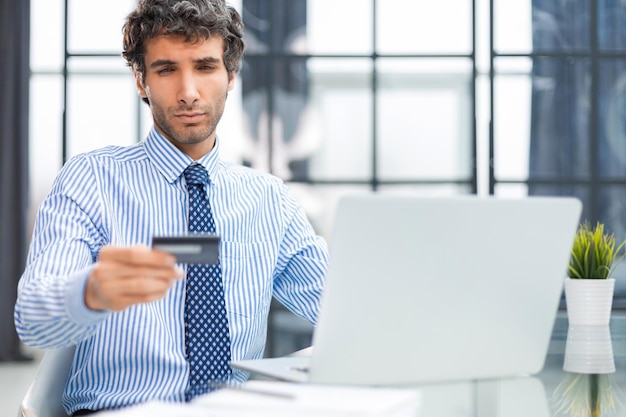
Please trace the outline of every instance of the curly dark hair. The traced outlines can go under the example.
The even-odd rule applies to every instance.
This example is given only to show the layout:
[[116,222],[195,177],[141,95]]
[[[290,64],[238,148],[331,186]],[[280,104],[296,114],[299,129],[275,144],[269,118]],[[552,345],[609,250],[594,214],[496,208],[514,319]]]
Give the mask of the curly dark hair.
[[243,33],[243,24],[240,14],[231,6],[226,4],[224,0],[139,0],[137,6],[127,17],[123,26],[123,49],[122,56],[130,67],[141,75],[141,80],[145,79],[145,41],[160,35],[178,34],[184,36],[186,42],[195,42],[205,40],[212,36],[221,37],[224,41],[224,62],[229,76],[239,71],[240,65],[244,50]]

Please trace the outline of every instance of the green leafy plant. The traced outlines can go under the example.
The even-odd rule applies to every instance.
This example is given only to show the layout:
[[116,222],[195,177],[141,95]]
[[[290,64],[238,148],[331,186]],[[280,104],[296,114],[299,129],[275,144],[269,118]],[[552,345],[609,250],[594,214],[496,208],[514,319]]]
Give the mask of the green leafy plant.
[[614,235],[605,231],[604,224],[597,222],[595,227],[592,227],[588,221],[584,221],[579,227],[574,239],[568,270],[568,277],[578,279],[605,279],[611,276],[614,269],[626,256],[626,252],[620,256],[619,255],[624,248],[626,240],[616,247],[616,240]]

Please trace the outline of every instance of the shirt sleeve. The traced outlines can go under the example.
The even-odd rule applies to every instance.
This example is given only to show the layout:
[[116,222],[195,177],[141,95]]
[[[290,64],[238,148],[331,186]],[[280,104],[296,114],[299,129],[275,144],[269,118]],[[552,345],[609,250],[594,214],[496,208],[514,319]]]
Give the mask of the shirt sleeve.
[[78,157],[69,161],[60,172],[50,193],[39,207],[27,260],[25,271],[20,280],[15,308],[15,323],[18,334],[24,343],[35,348],[48,349],[73,345],[93,334],[110,313],[92,311],[84,305],[84,288],[103,240],[101,231],[97,226],[100,222],[100,209],[95,175],[87,159]]
[[325,282],[329,259],[328,248],[325,239],[317,234],[309,221],[303,208],[297,204],[295,200],[283,184],[283,210],[286,228],[280,251],[273,287],[274,295],[279,301],[295,314],[314,324],[317,320],[322,292]]

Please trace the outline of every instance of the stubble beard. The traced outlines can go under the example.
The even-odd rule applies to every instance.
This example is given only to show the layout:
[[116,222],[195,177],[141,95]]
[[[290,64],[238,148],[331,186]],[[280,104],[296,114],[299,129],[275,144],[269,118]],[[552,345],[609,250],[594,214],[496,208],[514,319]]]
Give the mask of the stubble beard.
[[[215,103],[215,106],[208,105],[204,108],[183,106],[167,111],[163,107],[152,105],[152,111],[155,123],[162,131],[174,144],[187,145],[200,143],[206,140],[214,133],[223,113],[226,97]],[[209,116],[204,124],[192,125],[183,125],[175,126],[172,120],[176,117],[173,115],[187,111],[200,111]]]

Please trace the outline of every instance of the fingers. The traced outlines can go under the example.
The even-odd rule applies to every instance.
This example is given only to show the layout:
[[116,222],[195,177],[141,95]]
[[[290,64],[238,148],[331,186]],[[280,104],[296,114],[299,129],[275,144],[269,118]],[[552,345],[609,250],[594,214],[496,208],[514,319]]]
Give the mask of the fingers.
[[95,275],[93,280],[87,283],[93,285],[94,290],[90,293],[96,296],[95,302],[87,306],[94,309],[105,310],[120,311],[134,304],[151,302],[162,298],[172,286],[175,281],[168,279],[162,279],[145,276],[130,277],[121,279],[100,279]]
[[162,298],[172,286],[174,281],[182,278],[185,274],[181,269],[175,266],[176,259],[172,255],[162,251],[153,250],[144,246],[136,246],[128,248],[109,246],[101,250],[97,264],[88,278],[84,298],[86,306],[94,310],[105,310],[120,311],[133,304],[150,302]]
[[183,277],[183,271],[174,265],[170,266],[160,266],[138,265],[100,260],[97,265],[97,273],[101,279],[133,279],[137,278],[146,279],[144,278],[167,280],[177,280]]
[[103,278],[122,278],[131,279],[141,277],[149,277],[155,279],[179,279],[183,277],[183,271],[175,266],[176,262],[176,258],[172,255],[166,252],[151,249],[142,245],[138,245],[130,248],[124,247],[108,246],[103,248],[100,253],[99,260],[101,267],[101,273]]
[[154,267],[157,266],[169,267],[174,266],[176,262],[176,258],[172,255],[166,252],[151,249],[143,245],[138,245],[130,248],[125,247],[111,246],[107,246],[101,249],[99,257],[99,260],[104,261],[112,260],[118,263],[123,263],[136,266],[143,265]]

